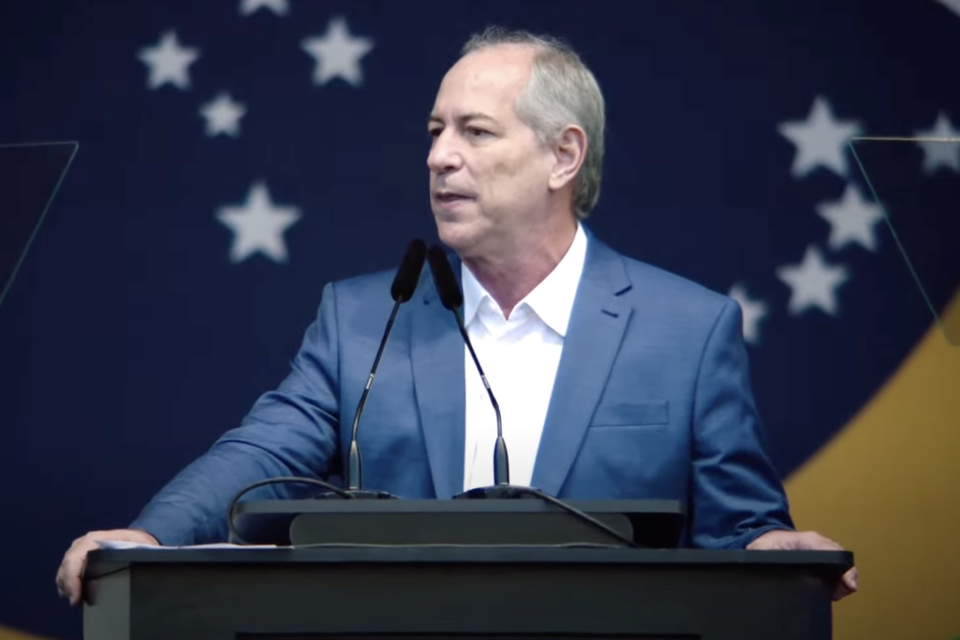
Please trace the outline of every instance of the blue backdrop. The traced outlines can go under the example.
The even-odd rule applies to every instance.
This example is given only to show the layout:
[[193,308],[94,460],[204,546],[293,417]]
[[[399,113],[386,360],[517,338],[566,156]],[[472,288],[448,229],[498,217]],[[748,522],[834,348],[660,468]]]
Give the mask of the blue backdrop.
[[[426,119],[440,80],[469,34],[492,22],[564,36],[594,69],[608,102],[607,157],[600,205],[587,224],[614,248],[740,298],[747,312],[756,392],[777,467],[786,477],[830,439],[888,377],[932,320],[886,225],[878,216],[842,140],[854,134],[908,135],[960,129],[960,84],[954,81],[960,58],[960,5],[916,0],[884,7],[866,0],[675,2],[574,1],[206,0],[7,2],[0,9],[0,143],[77,139],[81,145],[58,197],[0,313],[0,547],[4,549],[0,624],[63,638],[80,636],[79,613],[55,598],[54,573],[68,543],[89,529],[124,527],[161,485],[241,419],[258,395],[279,383],[316,309],[325,281],[396,265],[411,237],[436,238],[428,203]],[[940,308],[960,284],[959,215],[915,227],[933,264],[927,282],[933,306]],[[929,203],[960,202],[960,161],[913,144],[906,165]],[[236,229],[224,223],[224,208],[240,208]]]

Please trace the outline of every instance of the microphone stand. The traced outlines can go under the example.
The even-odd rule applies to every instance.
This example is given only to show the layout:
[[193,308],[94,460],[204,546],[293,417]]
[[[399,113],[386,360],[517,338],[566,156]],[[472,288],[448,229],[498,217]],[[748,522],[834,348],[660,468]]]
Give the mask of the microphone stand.
[[494,485],[489,487],[480,487],[455,495],[453,499],[511,499],[523,497],[540,497],[538,490],[527,487],[511,485],[509,479],[509,459],[506,444],[503,436],[501,411],[467,333],[460,310],[463,304],[462,292],[444,251],[438,245],[433,245],[426,253],[439,297],[443,306],[453,312],[458,328],[483,383],[495,412],[497,424],[497,436],[494,453]]
[[389,337],[391,333],[401,305],[411,299],[416,288],[426,256],[426,244],[418,238],[410,243],[391,286],[391,293],[394,303],[369,375],[357,407],[352,426],[351,438],[347,460],[347,488],[339,492],[327,492],[316,497],[323,499],[399,499],[388,492],[362,489],[362,463],[358,438],[359,423]]

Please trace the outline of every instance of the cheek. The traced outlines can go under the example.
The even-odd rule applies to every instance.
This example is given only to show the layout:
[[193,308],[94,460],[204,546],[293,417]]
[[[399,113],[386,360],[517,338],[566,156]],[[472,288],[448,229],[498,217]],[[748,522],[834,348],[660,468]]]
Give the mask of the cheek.
[[497,203],[512,209],[516,204],[537,198],[542,186],[543,163],[540,156],[527,150],[512,149],[506,153],[501,152],[488,154],[483,157],[475,157],[472,162],[467,163],[468,169],[479,192],[488,206],[488,213],[500,208]]
[[537,169],[535,165],[534,158],[526,157],[519,155],[499,158],[489,166],[490,184],[499,192],[508,192],[514,197],[522,197],[531,194],[531,188],[535,185]]
[[482,181],[483,187],[482,193],[485,198],[487,214],[493,217],[500,217],[497,213],[516,204],[521,194],[520,182],[517,177],[517,172],[507,161],[497,161],[492,163],[487,167]]
[[522,157],[504,159],[491,167],[494,180],[491,181],[498,193],[514,202],[528,202],[535,201],[540,195],[542,188],[542,173],[538,158],[527,155]]
[[508,178],[517,173],[516,165],[517,163],[511,158],[499,158],[494,162],[493,162],[490,169],[492,175],[498,178]]
[[502,180],[507,180],[521,177],[525,169],[529,167],[531,159],[528,154],[524,154],[515,151],[512,153],[501,154],[492,161],[491,166],[491,174]]

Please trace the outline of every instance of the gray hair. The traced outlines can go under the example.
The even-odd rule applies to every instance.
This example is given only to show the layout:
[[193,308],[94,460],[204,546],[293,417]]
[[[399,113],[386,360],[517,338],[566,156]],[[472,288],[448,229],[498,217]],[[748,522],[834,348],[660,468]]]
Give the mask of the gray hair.
[[529,80],[519,96],[516,106],[518,116],[535,131],[542,142],[553,141],[567,125],[574,124],[584,129],[588,142],[586,156],[574,183],[574,209],[578,219],[585,219],[595,206],[599,197],[602,174],[604,124],[605,120],[603,97],[595,77],[572,48],[555,37],[493,26],[470,37],[460,53],[464,56],[486,48],[504,44],[521,44],[534,46],[536,51]]

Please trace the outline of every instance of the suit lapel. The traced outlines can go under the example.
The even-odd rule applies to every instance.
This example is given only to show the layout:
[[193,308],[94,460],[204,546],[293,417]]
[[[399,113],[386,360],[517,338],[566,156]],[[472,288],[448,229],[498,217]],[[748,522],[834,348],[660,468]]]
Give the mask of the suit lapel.
[[[463,490],[465,423],[464,346],[453,313],[443,307],[436,293],[428,267],[424,267],[424,280],[420,284],[424,293],[409,303],[418,305],[412,319],[410,348],[416,400],[437,498],[449,498]],[[452,261],[455,271],[459,272],[459,264]]]
[[580,449],[588,426],[604,389],[632,310],[621,296],[631,288],[621,257],[591,234],[583,272],[571,314],[538,451],[531,484],[549,494],[557,496]]

